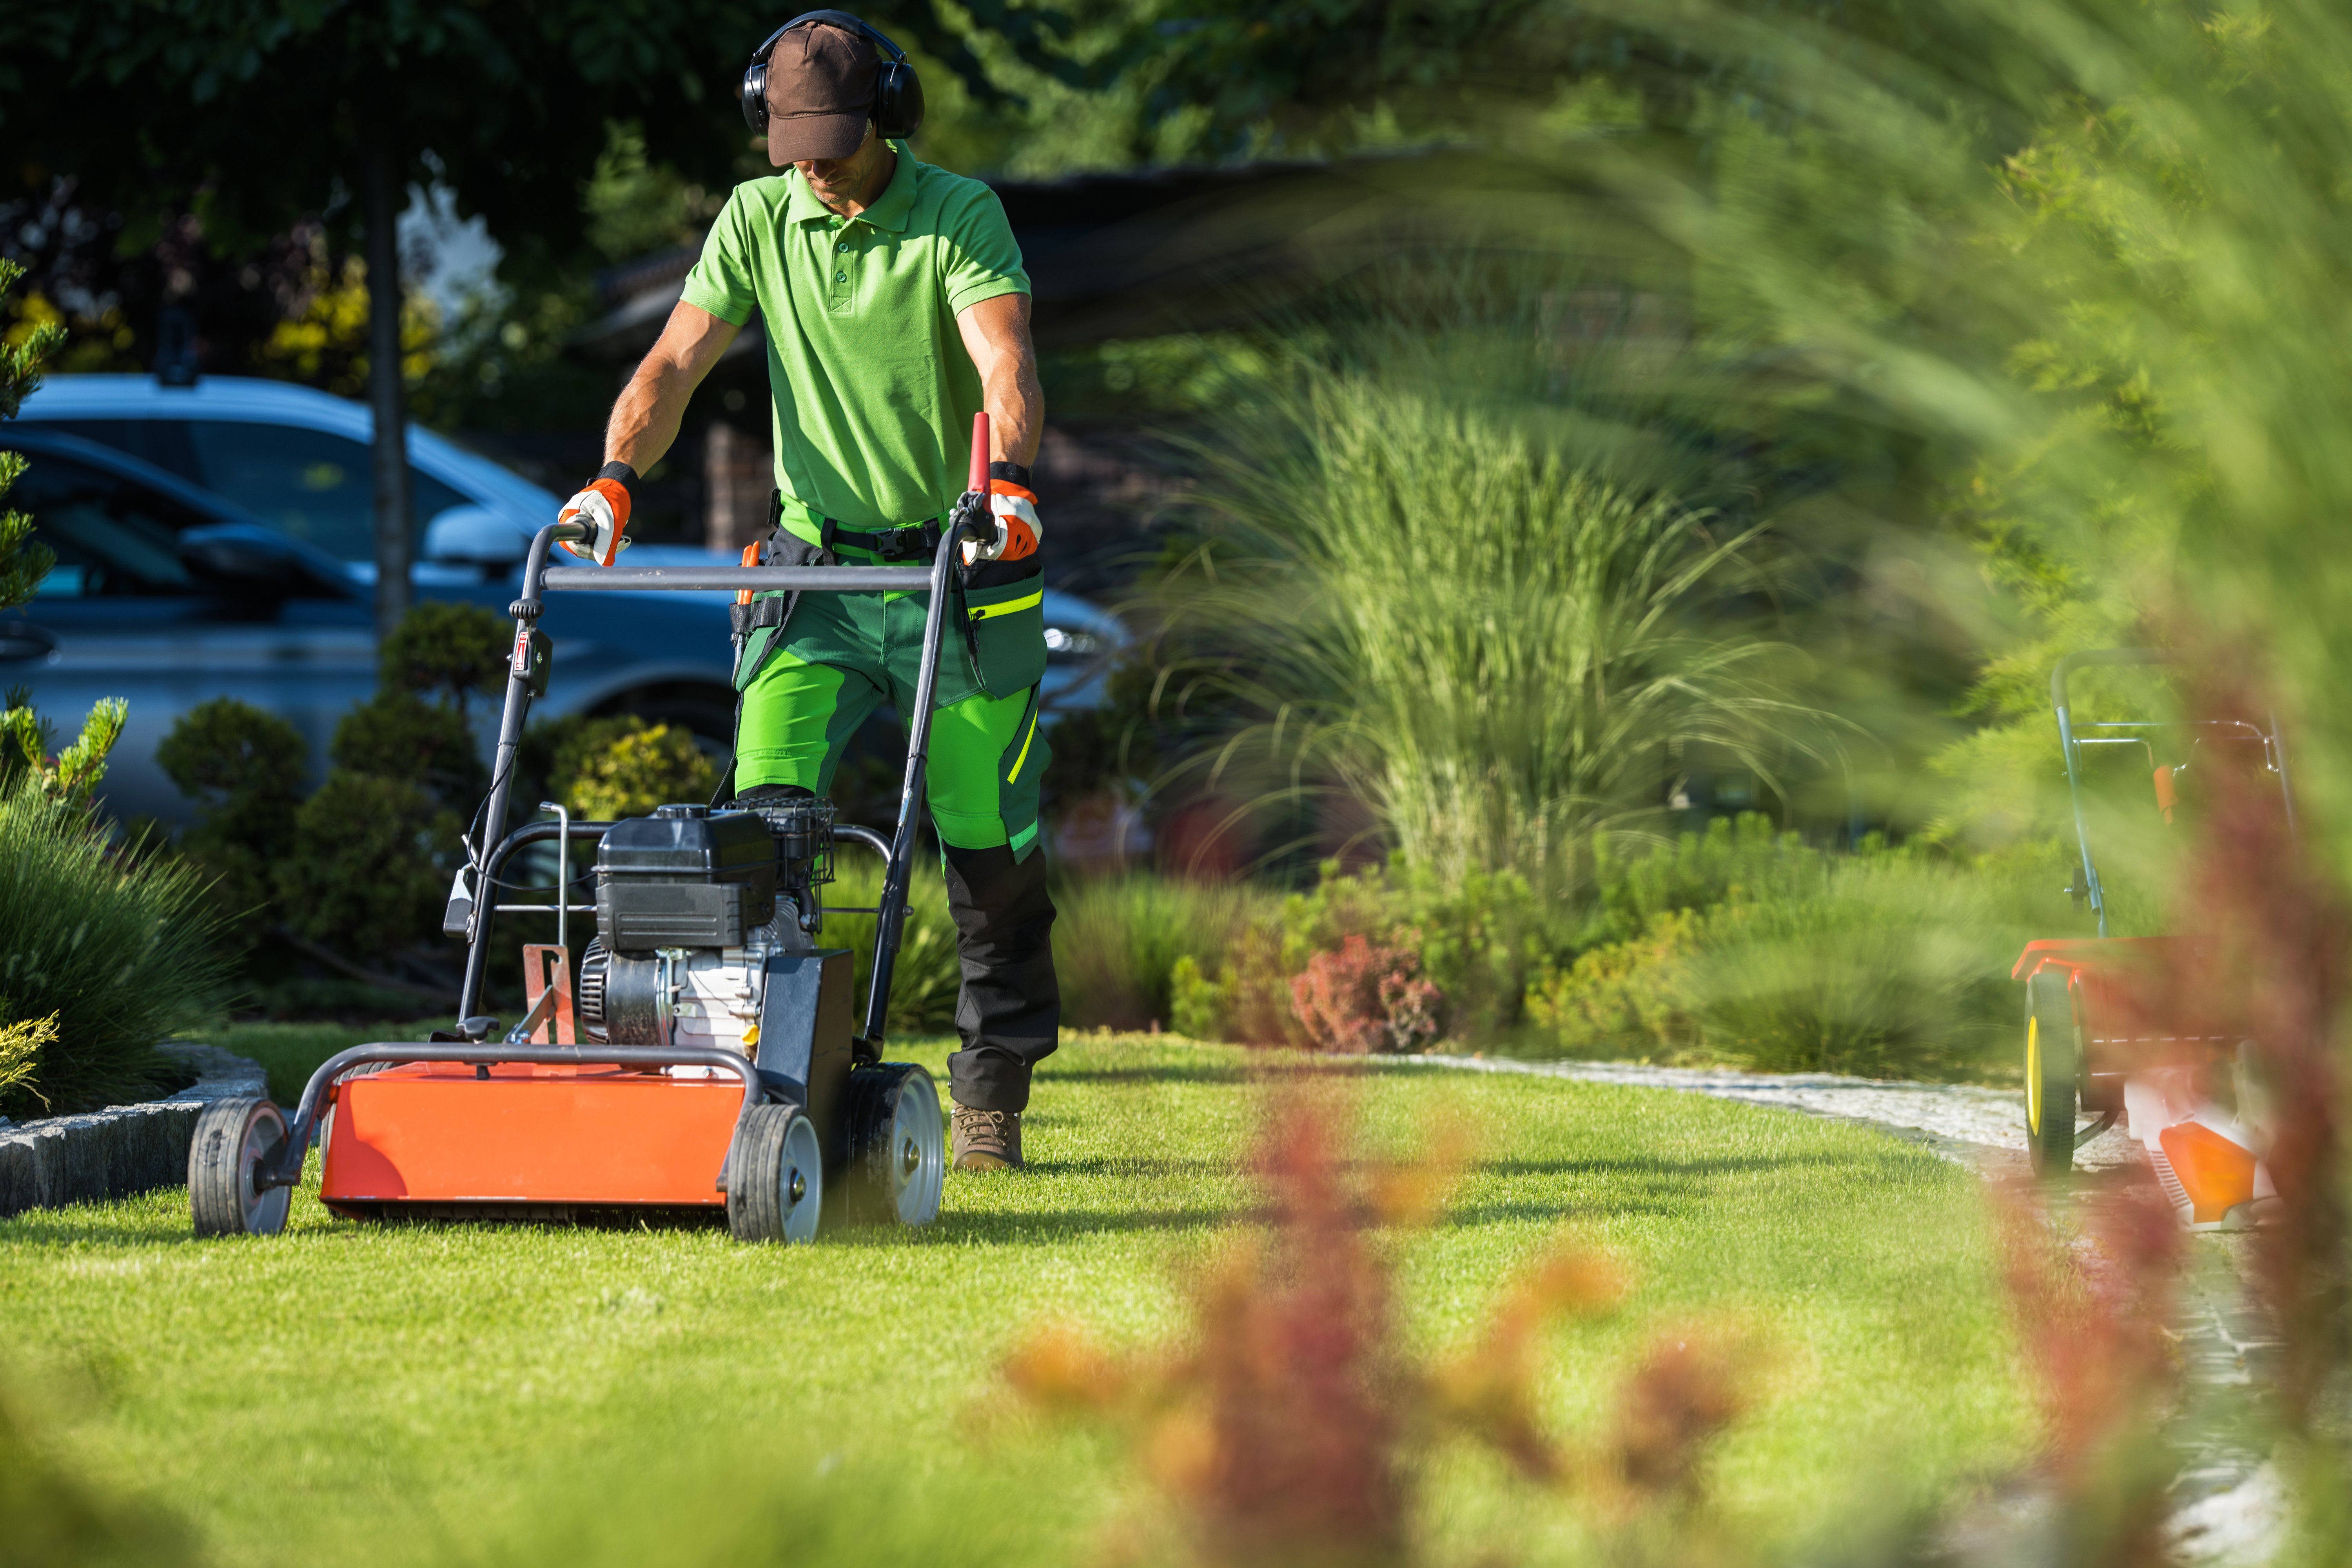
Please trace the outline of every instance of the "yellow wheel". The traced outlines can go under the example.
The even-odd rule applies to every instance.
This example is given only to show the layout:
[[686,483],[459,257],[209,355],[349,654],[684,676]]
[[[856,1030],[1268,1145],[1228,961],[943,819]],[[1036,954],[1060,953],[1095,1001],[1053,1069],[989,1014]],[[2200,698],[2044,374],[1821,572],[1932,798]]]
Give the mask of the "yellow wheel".
[[2058,1177],[2071,1171],[2074,1148],[2080,1054],[2080,1026],[2068,973],[2045,969],[2027,980],[2024,1068],[2029,1155],[2036,1176]]

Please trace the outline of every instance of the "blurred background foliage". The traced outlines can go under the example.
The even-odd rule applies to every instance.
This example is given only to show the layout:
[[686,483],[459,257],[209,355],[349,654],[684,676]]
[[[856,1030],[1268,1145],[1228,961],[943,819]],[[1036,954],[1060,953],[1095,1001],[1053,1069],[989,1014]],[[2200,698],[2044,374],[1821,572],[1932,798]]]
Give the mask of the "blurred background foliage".
[[[930,100],[920,154],[997,180],[1337,159],[1370,196],[1288,242],[1317,281],[1199,331],[1063,343],[1046,355],[1055,416],[1149,434],[1173,498],[1141,511],[1118,592],[1141,637],[1102,708],[1057,731],[1053,811],[1115,798],[1156,834],[1160,875],[1248,884],[1249,895],[1072,880],[1064,933],[1080,1022],[1191,1020],[1254,1037],[1292,1035],[1282,996],[1318,949],[1268,911],[1365,877],[1422,889],[1410,915],[1329,922],[1322,936],[1410,941],[1443,988],[1454,1040],[1595,1050],[1661,973],[1681,977],[1643,1051],[1726,1050],[1765,1029],[1699,1001],[1738,988],[1725,943],[1843,942],[1832,905],[1893,942],[1881,906],[1961,898],[1977,938],[1882,966],[1920,987],[1864,1008],[1885,1026],[1773,1026],[1845,1045],[1738,1047],[1741,1059],[1843,1060],[1916,1072],[2002,1072],[1998,1008],[1951,977],[2024,929],[2066,934],[2063,784],[2041,681],[2059,650],[2196,635],[2266,648],[2294,724],[2326,711],[2292,672],[2326,668],[2316,601],[2282,621],[2274,599],[2331,499],[2323,336],[2284,326],[2327,318],[2336,20],[2321,7],[1982,0],[1939,4],[1329,4],[1270,8],[1099,2],[875,12],[914,52]],[[66,369],[136,367],[162,302],[195,307],[215,366],[355,391],[366,370],[352,182],[332,163],[373,79],[341,63],[236,134],[305,127],[321,159],[237,184],[206,131],[124,175],[124,90],[207,105],[362,32],[394,61],[449,63],[484,93],[550,91],[529,50],[558,28],[599,112],[458,126],[436,89],[401,108],[406,179],[489,221],[499,268],[463,299],[410,294],[404,373],[421,416],[458,433],[593,428],[610,375],[571,352],[612,268],[694,244],[733,182],[767,172],[724,100],[762,17],[701,0],[624,39],[560,6],[528,20],[430,5],[382,23],[225,4],[194,7],[168,51],[112,5],[0,23],[16,87],[0,125],[24,153],[4,244],[32,268],[8,336],[52,335]],[[403,914],[361,942],[318,902],[296,937],[342,956],[431,945],[428,837],[471,808],[465,687],[399,676],[338,735],[336,776],[293,809],[279,791],[236,826],[226,784],[194,783],[212,814],[190,837],[253,931],[304,813],[323,855],[334,801],[400,827],[376,847],[415,868]],[[1749,812],[1856,870],[1826,869],[1777,925],[1754,895],[1709,890],[1603,934],[1615,875]],[[702,795],[709,765],[656,730],[537,736],[532,782],[585,813]],[[2086,716],[2174,701],[2169,687],[2094,674],[2078,700]],[[2114,868],[2134,930],[2157,927],[2165,869]],[[1222,910],[1173,946],[1144,934],[1203,899]],[[1576,976],[1614,975],[1617,1002],[1586,999]]]

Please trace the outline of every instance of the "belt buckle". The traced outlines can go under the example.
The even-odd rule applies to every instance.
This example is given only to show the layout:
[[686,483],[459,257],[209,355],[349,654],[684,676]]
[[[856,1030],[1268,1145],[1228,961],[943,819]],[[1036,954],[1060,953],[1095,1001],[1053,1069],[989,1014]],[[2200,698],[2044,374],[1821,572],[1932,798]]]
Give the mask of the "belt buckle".
[[877,537],[876,555],[885,563],[897,563],[908,557],[907,534],[911,531],[903,528],[891,530],[881,533]]

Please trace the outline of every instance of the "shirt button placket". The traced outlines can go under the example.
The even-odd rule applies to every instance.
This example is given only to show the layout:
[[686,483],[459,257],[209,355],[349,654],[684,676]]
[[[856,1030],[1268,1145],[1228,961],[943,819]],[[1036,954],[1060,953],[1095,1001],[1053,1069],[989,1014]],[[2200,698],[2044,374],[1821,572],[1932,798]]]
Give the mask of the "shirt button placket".
[[835,311],[846,311],[851,309],[852,300],[848,257],[851,248],[845,226],[835,233],[835,258],[832,288],[829,298],[830,308]]

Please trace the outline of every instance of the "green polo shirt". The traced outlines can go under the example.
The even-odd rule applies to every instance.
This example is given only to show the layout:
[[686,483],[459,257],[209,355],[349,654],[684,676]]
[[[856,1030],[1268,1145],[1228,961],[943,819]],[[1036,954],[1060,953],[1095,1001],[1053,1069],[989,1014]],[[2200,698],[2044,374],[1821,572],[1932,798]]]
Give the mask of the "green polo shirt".
[[956,314],[979,300],[1030,289],[1019,250],[999,200],[984,184],[916,161],[900,142],[896,170],[882,197],[857,217],[845,219],[822,205],[797,170],[736,185],[685,283],[682,299],[739,327],[757,310],[764,322],[772,403],[776,479],[786,499],[787,526],[814,540],[813,517],[829,517],[858,529],[890,527],[941,516],[965,485],[972,416],[982,407],[982,386],[956,326]]

